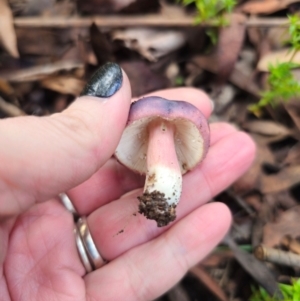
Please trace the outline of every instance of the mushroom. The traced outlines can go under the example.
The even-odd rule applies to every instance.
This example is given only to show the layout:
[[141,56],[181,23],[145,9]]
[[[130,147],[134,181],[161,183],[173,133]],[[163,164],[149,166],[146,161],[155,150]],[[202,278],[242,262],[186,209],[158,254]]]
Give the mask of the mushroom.
[[208,150],[209,144],[209,128],[207,120],[201,112],[195,106],[188,102],[168,100],[158,97],[153,96],[146,97],[132,103],[130,110],[127,124],[115,153],[117,160],[130,169],[146,176],[143,195],[139,196],[139,213],[143,214],[146,218],[155,220],[158,227],[165,226],[176,219],[176,207],[180,199],[182,188],[182,175],[193,168],[203,160]]

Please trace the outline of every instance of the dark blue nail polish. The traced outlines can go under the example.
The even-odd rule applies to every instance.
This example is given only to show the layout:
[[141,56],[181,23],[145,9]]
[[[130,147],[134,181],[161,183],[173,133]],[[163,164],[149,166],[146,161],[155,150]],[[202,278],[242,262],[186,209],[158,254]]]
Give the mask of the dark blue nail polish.
[[104,65],[97,70],[93,75],[86,85],[81,94],[82,95],[86,95],[99,97],[106,98],[110,97],[116,93],[120,88],[122,84],[123,79],[122,70],[118,64],[109,62]]

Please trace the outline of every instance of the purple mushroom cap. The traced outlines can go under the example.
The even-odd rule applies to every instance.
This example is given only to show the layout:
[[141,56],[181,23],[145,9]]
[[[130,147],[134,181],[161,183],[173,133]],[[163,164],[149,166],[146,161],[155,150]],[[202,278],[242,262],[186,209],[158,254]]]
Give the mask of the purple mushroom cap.
[[183,101],[169,100],[160,97],[152,96],[140,99],[132,104],[130,110],[127,124],[115,153],[116,158],[124,165],[132,170],[142,174],[147,174],[147,164],[146,160],[147,156],[148,140],[148,127],[149,123],[158,118],[166,120],[174,125],[175,129],[174,140],[174,144],[178,160],[180,164],[182,174],[192,169],[204,159],[208,151],[210,140],[210,132],[208,123],[205,117],[199,109],[191,103]]

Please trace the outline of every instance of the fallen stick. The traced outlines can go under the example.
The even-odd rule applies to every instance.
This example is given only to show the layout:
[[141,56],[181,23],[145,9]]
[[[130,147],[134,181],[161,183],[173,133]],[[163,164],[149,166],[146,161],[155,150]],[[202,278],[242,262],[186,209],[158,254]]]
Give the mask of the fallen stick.
[[264,245],[260,245],[255,248],[254,253],[255,257],[260,260],[262,261],[266,261],[282,265],[293,267],[300,267],[300,255],[298,255],[293,253],[280,250],[263,246]]
[[[16,27],[29,28],[48,28],[50,27],[55,28],[78,27],[90,27],[94,22],[97,26],[113,28],[122,27],[190,27],[195,26],[195,18],[191,16],[169,18],[165,16],[156,14],[158,15],[125,16],[101,16],[79,17],[69,17],[71,18],[63,17],[18,17],[14,18],[14,24]],[[246,19],[246,27],[265,27],[288,26],[288,22],[287,18],[251,18]],[[201,24],[201,26],[218,26],[212,22],[207,22],[209,23]]]

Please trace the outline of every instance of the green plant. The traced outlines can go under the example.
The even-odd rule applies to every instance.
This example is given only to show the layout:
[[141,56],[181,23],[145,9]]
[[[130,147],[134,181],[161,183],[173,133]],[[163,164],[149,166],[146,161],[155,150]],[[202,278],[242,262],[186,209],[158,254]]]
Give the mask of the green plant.
[[292,16],[288,16],[289,24],[289,31],[290,39],[288,42],[290,43],[292,52],[293,51],[296,52],[300,50],[300,19],[298,15],[290,15]]
[[228,13],[231,12],[236,4],[236,0],[178,0],[184,5],[195,4],[195,5],[197,9],[197,15],[195,21],[196,23],[200,23],[205,22],[209,20],[214,20],[218,26],[225,25],[226,21],[224,17],[224,13]]
[[300,278],[291,282],[293,283],[290,285],[283,284],[279,284],[280,290],[284,298],[283,300],[276,297],[271,297],[263,288],[259,287],[258,289],[254,289],[254,291],[252,295],[249,300],[250,301],[299,301],[300,299]]
[[259,113],[260,109],[268,105],[275,106],[279,103],[283,101],[287,101],[294,97],[300,96],[300,84],[294,77],[292,73],[292,69],[300,66],[300,65],[290,62],[280,63],[273,66],[271,64],[269,67],[269,71],[270,73],[268,79],[269,89],[263,92],[260,101],[256,104],[250,106],[249,109],[255,113]]
[[263,92],[262,93],[261,98],[258,103],[251,106],[249,108],[251,111],[258,115],[263,107],[270,105],[274,107],[279,103],[283,101],[289,101],[291,98],[300,96],[300,83],[295,79],[291,69],[298,68],[300,65],[292,62],[294,56],[300,49],[300,19],[298,15],[293,15],[288,17],[289,25],[288,31],[289,31],[290,38],[288,42],[290,45],[290,50],[293,54],[289,62],[278,63],[274,65],[270,65],[268,68],[270,73],[268,79],[269,89]]

